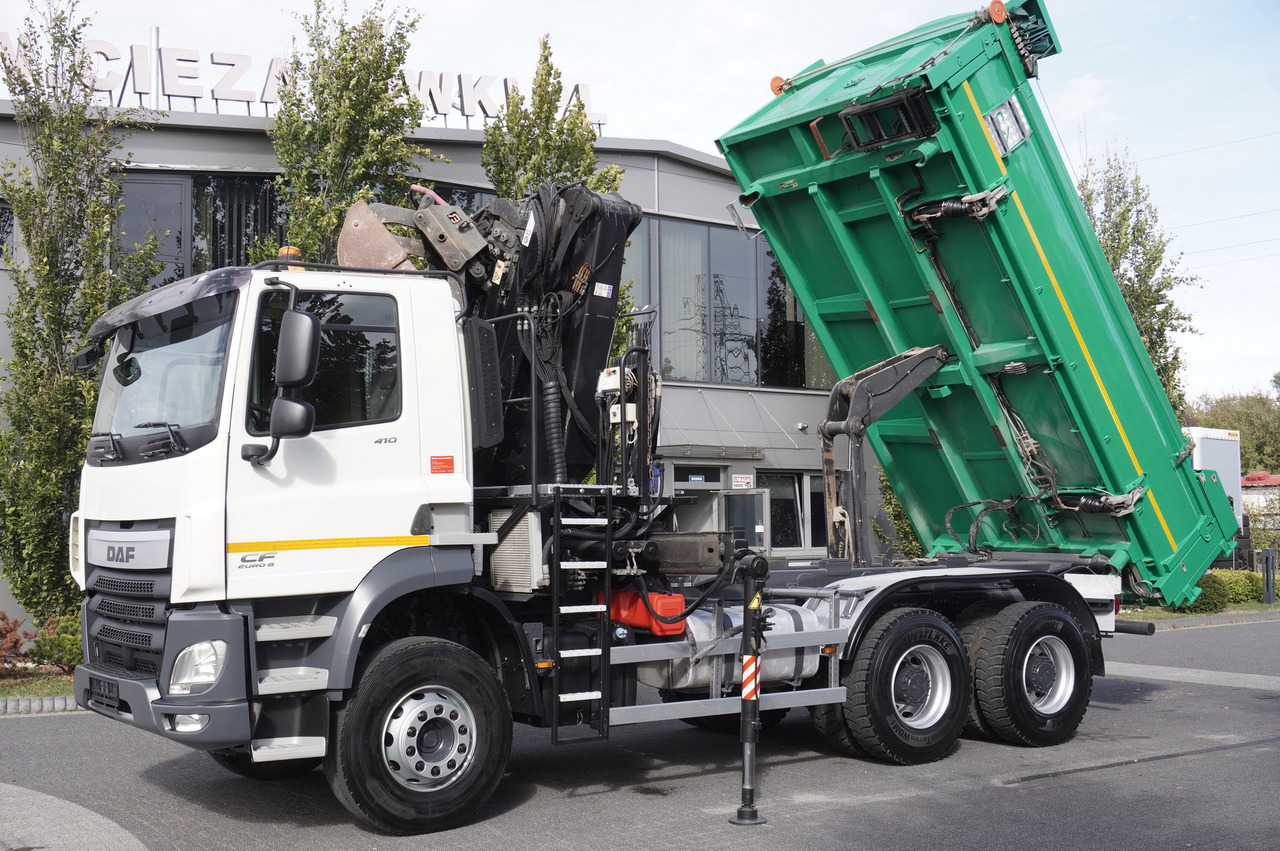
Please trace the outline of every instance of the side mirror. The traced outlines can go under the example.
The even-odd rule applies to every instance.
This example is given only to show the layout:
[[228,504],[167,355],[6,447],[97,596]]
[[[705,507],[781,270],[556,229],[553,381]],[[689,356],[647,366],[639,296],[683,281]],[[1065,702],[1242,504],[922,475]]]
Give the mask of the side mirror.
[[310,434],[314,427],[315,415],[314,407],[310,403],[290,397],[278,397],[272,402],[269,431],[271,437],[276,440],[280,439],[304,437]]
[[[282,388],[305,387],[314,380],[318,366],[320,338],[320,324],[317,316],[300,310],[293,309],[283,312],[281,324],[275,370],[275,384]],[[273,407],[272,430],[274,435],[275,411]]]

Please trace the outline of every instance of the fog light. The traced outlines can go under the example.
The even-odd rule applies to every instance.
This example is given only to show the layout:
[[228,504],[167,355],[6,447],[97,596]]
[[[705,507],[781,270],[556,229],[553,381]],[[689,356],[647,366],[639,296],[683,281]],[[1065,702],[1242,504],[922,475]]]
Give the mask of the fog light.
[[206,691],[214,685],[222,672],[228,647],[227,642],[220,640],[198,642],[183,649],[175,660],[168,691],[169,695],[185,695],[196,694]]
[[179,714],[170,716],[172,729],[176,732],[184,733],[197,732],[203,729],[208,724],[210,716],[203,714]]

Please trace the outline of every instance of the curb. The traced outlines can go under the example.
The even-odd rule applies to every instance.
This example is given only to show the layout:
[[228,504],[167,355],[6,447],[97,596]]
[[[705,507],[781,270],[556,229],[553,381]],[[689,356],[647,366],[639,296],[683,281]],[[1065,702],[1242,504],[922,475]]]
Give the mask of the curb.
[[58,712],[86,711],[78,707],[72,695],[47,697],[20,697],[0,698],[0,716],[34,714]]
[[[1212,615],[1192,616],[1154,621],[1158,631],[1164,629],[1176,629],[1190,627],[1248,623],[1280,620],[1280,612],[1240,612],[1236,613],[1225,613]],[[1141,617],[1135,620],[1142,621]]]

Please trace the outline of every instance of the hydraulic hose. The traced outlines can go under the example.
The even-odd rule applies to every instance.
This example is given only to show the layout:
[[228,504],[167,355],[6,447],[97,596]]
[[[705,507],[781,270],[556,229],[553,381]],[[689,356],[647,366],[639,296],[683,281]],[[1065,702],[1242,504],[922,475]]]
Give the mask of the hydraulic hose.
[[542,391],[542,405],[546,447],[554,483],[566,483],[568,479],[565,451],[565,440],[562,417],[560,386],[558,381],[552,379],[544,383]]

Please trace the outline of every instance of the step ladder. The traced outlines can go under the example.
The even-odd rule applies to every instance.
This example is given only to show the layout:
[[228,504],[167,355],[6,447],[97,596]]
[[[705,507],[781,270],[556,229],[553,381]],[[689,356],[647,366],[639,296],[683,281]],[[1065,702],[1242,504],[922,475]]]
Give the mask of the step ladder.
[[[609,729],[610,607],[612,596],[611,573],[607,556],[603,561],[566,560],[567,528],[593,529],[601,535],[604,554],[611,553],[613,544],[610,518],[615,487],[599,485],[552,485],[552,543],[549,570],[553,603],[550,654],[553,661],[551,723],[553,745],[608,738]],[[585,647],[566,647],[562,637],[579,623],[595,627],[581,632],[587,638]],[[568,500],[589,504],[594,510],[591,517],[566,514]],[[576,572],[585,573],[591,592],[578,588],[573,580]]]

